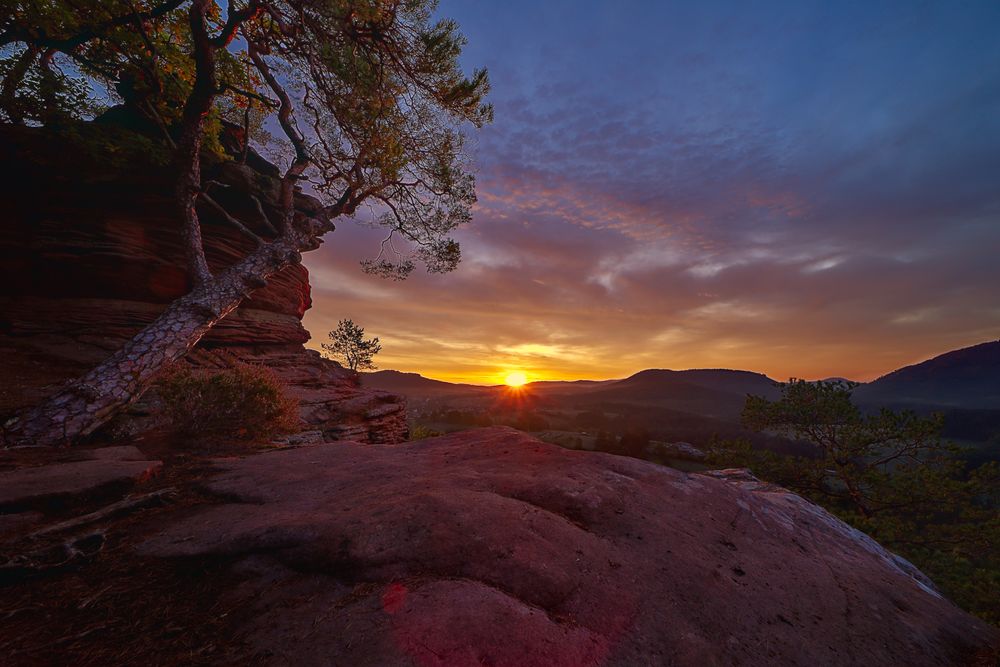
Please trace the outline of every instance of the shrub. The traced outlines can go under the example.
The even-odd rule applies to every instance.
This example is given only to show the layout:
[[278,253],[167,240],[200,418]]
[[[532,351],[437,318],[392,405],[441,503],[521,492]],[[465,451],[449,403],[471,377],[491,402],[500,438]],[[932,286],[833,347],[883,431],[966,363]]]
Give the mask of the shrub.
[[194,371],[189,368],[173,368],[165,373],[158,382],[158,391],[175,431],[180,435],[202,441],[206,439],[260,441],[279,434],[298,430],[298,403],[286,393],[285,385],[268,369],[257,365],[237,363],[231,368],[212,373]]
[[435,437],[443,435],[442,432],[421,424],[415,424],[409,428],[409,440],[412,441]]

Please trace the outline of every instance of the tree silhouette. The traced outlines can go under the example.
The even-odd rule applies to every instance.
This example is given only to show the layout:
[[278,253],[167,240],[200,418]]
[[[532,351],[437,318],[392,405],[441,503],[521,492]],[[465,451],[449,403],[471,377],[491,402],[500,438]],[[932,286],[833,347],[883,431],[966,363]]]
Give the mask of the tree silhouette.
[[377,336],[366,341],[364,337],[364,328],[357,326],[350,318],[339,321],[337,328],[329,332],[330,343],[324,343],[320,346],[331,357],[343,359],[350,370],[355,371],[377,369],[371,359],[382,350]]

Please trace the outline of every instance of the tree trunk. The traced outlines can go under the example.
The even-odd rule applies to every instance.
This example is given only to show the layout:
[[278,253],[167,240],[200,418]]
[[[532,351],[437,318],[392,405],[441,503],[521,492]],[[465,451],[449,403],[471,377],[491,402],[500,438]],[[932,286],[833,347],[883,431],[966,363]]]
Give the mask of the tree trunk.
[[267,279],[288,265],[301,261],[299,249],[313,247],[316,242],[305,233],[292,230],[289,234],[262,246],[237,264],[227,269],[174,302],[151,324],[132,338],[124,347],[81,378],[72,382],[51,397],[4,424],[3,446],[39,446],[67,444],[94,431],[139,397],[164,366],[182,357],[219,321],[238,307],[251,291],[266,284]]
[[182,231],[189,277],[196,287],[211,280],[211,274],[204,254],[200,223],[195,205],[201,192],[201,162],[200,155],[206,120],[216,95],[216,58],[205,25],[205,16],[209,0],[196,0],[188,10],[196,64],[196,78],[183,110],[180,135],[175,154],[175,163],[178,173],[175,196],[183,224]]

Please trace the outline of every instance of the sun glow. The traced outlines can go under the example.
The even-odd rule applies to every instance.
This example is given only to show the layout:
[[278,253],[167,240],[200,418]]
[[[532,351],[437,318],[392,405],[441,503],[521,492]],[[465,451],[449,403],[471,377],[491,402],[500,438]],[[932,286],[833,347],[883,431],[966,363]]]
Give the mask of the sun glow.
[[521,371],[512,371],[507,374],[504,379],[505,384],[510,387],[520,387],[527,383],[528,379],[525,373]]

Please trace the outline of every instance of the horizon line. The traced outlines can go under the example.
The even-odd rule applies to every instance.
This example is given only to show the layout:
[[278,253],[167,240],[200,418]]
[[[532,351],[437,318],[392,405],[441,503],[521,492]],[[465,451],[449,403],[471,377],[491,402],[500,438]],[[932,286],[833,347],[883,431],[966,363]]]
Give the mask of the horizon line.
[[[599,379],[584,378],[574,379],[539,379],[526,382],[524,386],[542,383],[612,382],[625,380],[640,373],[650,371],[663,371],[680,373],[695,371],[720,371],[750,373],[755,375],[759,375],[775,383],[782,384],[787,381],[777,380],[762,372],[743,369],[715,367],[716,368],[700,367],[698,368],[675,369],[667,368],[644,368],[624,376]],[[465,385],[488,388],[506,386],[502,382],[483,384],[475,382],[446,380],[415,371],[406,371],[393,368],[380,368],[369,371],[364,371],[360,373],[366,375],[384,372],[391,372],[410,375],[415,375],[423,379],[455,385]],[[844,380],[859,384],[868,384],[888,374],[886,373],[866,382],[838,376],[833,376],[811,379],[792,376],[789,380],[804,380],[812,382],[823,380]]]

